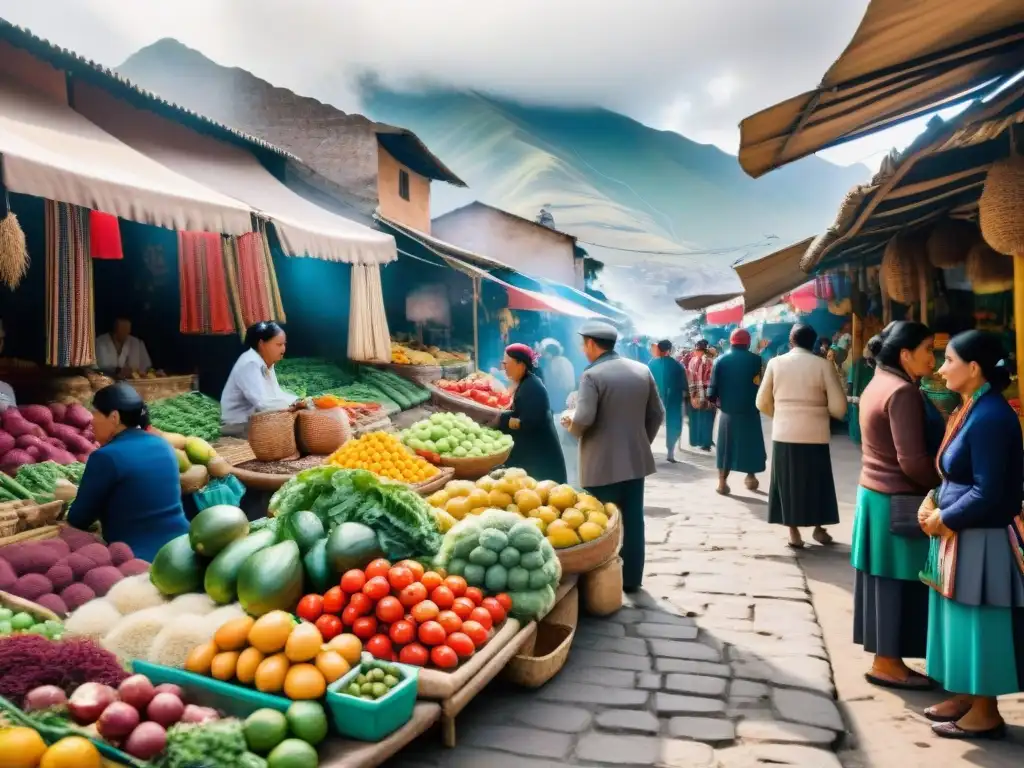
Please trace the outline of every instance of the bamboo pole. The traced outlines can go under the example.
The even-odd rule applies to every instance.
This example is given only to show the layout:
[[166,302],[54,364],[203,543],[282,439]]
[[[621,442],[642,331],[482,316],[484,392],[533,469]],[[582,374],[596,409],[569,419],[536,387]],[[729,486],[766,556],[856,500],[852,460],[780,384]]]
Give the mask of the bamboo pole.
[[1016,363],[1019,368],[1024,360],[1024,254],[1013,256],[1014,272],[1014,288],[1013,299],[1014,313],[1015,347]]
[[857,361],[861,358],[864,346],[863,333],[863,324],[859,315],[855,312],[851,312],[851,344],[852,348],[850,352],[853,362]]
[[480,296],[480,277],[472,277],[473,291],[473,338],[474,360],[477,369],[480,369],[481,364],[479,350],[479,323],[478,316]]

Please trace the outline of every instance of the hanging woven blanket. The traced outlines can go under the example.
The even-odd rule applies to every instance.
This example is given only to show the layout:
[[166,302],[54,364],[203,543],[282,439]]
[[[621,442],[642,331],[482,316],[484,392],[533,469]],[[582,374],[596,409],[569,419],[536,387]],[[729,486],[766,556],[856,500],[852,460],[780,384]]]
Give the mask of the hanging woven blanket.
[[178,260],[181,309],[180,320],[180,331],[184,334],[220,335],[233,333],[236,329],[229,296],[227,275],[222,250],[222,236],[216,233],[194,232],[178,232]]
[[69,204],[45,200],[45,260],[46,364],[57,367],[75,367],[91,365],[95,360],[95,340],[93,274],[90,253],[90,210]]
[[264,224],[261,220],[258,225],[258,231],[235,237],[223,238],[224,263],[227,274],[228,288],[236,323],[240,332],[244,334],[246,328],[259,321],[270,321],[285,322],[285,314]]

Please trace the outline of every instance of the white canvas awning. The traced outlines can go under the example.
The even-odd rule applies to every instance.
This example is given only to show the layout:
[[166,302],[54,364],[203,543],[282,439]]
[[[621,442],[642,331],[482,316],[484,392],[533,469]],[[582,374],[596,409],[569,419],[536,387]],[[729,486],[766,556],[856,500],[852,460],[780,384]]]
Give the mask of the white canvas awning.
[[267,170],[253,154],[244,149],[199,133],[152,112],[138,109],[98,88],[81,84],[75,88],[75,109],[135,149],[172,170],[244,203],[272,221],[284,251],[290,256],[308,256],[325,260],[359,264],[383,264],[397,259],[394,237],[327,211],[294,192]]
[[251,231],[250,209],[244,204],[173,171],[128,146],[67,106],[16,82],[0,78],[0,154],[3,158],[3,179],[7,190],[91,208],[134,221],[173,229],[241,234]]

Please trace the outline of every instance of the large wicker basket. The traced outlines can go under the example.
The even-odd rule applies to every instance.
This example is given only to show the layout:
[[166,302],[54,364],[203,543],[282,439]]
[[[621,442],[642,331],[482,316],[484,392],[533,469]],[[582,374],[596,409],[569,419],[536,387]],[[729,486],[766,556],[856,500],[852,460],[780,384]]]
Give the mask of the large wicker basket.
[[301,410],[297,418],[297,430],[299,444],[305,454],[329,455],[351,438],[352,432],[347,413],[341,408]]
[[574,638],[575,628],[564,624],[545,622],[540,623],[533,638],[523,650],[509,661],[503,672],[504,679],[523,687],[533,689],[539,688],[549,681],[564,667]]
[[191,392],[198,390],[198,377],[191,375],[178,375],[176,376],[163,376],[148,378],[132,378],[123,380],[136,390],[146,403]]
[[482,405],[470,399],[449,393],[433,385],[428,385],[431,395],[431,402],[440,410],[457,413],[463,413],[469,416],[479,423],[488,426],[495,424],[502,410]]
[[479,479],[507,461],[511,452],[511,447],[503,452],[489,456],[469,458],[446,457],[442,456],[440,460],[441,466],[453,468],[455,478],[473,480]]
[[582,592],[584,609],[588,614],[596,616],[607,616],[613,614],[621,608],[623,603],[623,560],[619,557],[615,557],[583,576]]
[[1002,293],[1013,289],[1013,260],[998,252],[983,242],[979,242],[971,250],[967,258],[966,275],[971,283],[972,291],[976,294],[982,295]]
[[919,269],[926,268],[925,240],[920,233],[899,233],[887,243],[884,253],[881,268],[884,279],[884,288],[890,298],[902,304],[912,304],[920,299]]
[[295,414],[289,411],[273,411],[254,414],[250,421],[248,439],[257,460],[269,462],[290,460],[299,457],[295,436]]
[[935,226],[930,233],[926,242],[926,247],[929,263],[937,269],[948,269],[964,264],[971,249],[981,238],[980,231],[973,223],[958,219],[944,219]]
[[438,474],[429,480],[410,486],[421,495],[426,496],[444,487],[454,476],[454,470],[449,467],[441,467]]
[[994,163],[989,169],[979,203],[979,215],[981,231],[986,242],[998,252],[1008,255],[1024,255],[1024,157],[1014,153],[1011,157]]
[[622,532],[621,528],[620,513],[616,512],[611,519],[604,535],[592,541],[564,549],[556,549],[562,568],[563,573],[586,573],[606,562],[617,554],[621,545]]

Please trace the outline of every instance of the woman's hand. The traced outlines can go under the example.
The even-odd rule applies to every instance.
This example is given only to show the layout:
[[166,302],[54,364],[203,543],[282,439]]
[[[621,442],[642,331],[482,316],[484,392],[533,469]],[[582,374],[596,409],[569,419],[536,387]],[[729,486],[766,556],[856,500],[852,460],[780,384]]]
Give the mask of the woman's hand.
[[952,533],[942,522],[940,510],[936,509],[927,518],[921,525],[923,531],[930,536],[937,537],[944,537]]
[[288,409],[291,412],[295,412],[306,409],[307,404],[305,399],[299,399],[290,405]]
[[508,425],[510,429],[517,430],[521,427],[521,423],[520,419],[514,417],[509,419]]

